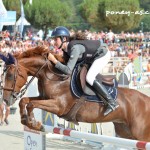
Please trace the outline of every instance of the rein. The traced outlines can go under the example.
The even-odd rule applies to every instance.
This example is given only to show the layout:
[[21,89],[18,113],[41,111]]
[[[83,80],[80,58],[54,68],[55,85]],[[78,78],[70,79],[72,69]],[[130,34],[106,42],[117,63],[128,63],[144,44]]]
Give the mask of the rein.
[[32,82],[40,71],[43,69],[48,62],[48,59],[46,59],[46,63],[45,61],[44,65],[41,66],[34,75],[33,77],[32,75],[32,78],[30,80],[25,86],[18,94],[17,98],[21,98],[25,93],[27,89]]
[[62,80],[65,80],[69,78],[69,76],[61,73],[62,74],[54,72],[51,68],[48,62],[48,68],[50,72],[58,77],[58,80],[53,80],[55,79],[52,80],[48,78],[49,80],[54,81],[60,81],[60,77]]
[[[14,80],[14,82],[12,88],[4,87],[1,82],[0,86],[0,90],[1,89],[9,91],[12,91],[11,95],[13,98],[13,99],[17,100],[17,99],[22,97],[25,93],[27,89],[34,79],[39,73],[47,64],[49,71],[58,77],[60,78],[56,81],[60,80],[61,77],[64,81],[65,80],[69,77],[67,75],[61,74],[54,72],[50,66],[49,61],[47,58],[48,57],[43,57],[47,60],[45,62],[37,71],[32,77],[29,82],[27,81],[24,87],[18,92],[15,91],[16,84],[17,78],[17,74],[19,74],[18,71],[18,63],[16,59],[15,60],[15,65],[14,63],[15,71],[14,76],[9,78],[12,80]],[[9,65],[5,72],[3,73],[8,72],[6,71],[10,68]]]
[[[14,79],[14,83],[12,87],[13,88],[3,87],[2,85],[2,89],[9,91],[13,91],[12,92],[11,96],[12,94],[15,99],[17,95],[17,92],[15,90],[16,81],[18,68],[17,61],[15,61],[15,73],[13,77],[10,77],[11,81],[12,80]],[[10,67],[9,66],[6,70],[6,72],[7,72]],[[5,71],[5,69],[3,73],[4,75]]]
[[[0,87],[0,89],[3,89],[8,91],[12,91],[12,94],[11,94],[16,101],[17,99],[22,97],[25,93],[27,89],[37,75],[44,67],[48,62],[48,59],[46,59],[45,63],[40,67],[34,75],[34,77],[33,75],[29,82],[28,81],[26,85],[25,83],[25,87],[23,89],[22,88],[20,92],[17,92],[13,89],[15,89],[16,81],[18,68],[18,64],[16,62],[15,67],[15,72],[14,79],[14,83],[12,88],[6,88],[8,87],[4,88],[1,82]],[[8,67],[7,71],[9,69]]]

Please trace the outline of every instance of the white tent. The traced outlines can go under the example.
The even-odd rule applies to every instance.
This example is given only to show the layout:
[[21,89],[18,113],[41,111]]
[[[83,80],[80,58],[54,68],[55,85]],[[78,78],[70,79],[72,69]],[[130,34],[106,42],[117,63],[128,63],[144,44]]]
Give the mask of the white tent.
[[0,0],[0,17],[6,17],[7,15],[7,11],[2,1],[3,0]]
[[[3,4],[2,0],[0,0],[0,19],[2,19],[6,17],[7,17],[7,11],[4,5]],[[2,30],[3,26],[3,22],[0,22],[0,32]]]
[[[20,17],[16,23],[16,26],[20,26],[22,22],[22,18]],[[23,24],[24,26],[29,25],[31,24],[24,18],[23,19]]]

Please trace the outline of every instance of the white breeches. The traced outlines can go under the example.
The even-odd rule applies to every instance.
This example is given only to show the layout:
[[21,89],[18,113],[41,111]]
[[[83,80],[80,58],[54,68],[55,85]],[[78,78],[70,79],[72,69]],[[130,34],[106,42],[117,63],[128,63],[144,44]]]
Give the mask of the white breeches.
[[93,81],[94,83],[95,78],[97,75],[97,74],[101,72],[103,68],[107,65],[111,57],[110,51],[108,49],[108,51],[104,56],[99,58],[94,61],[89,70],[86,76],[86,80],[92,87],[93,85]]

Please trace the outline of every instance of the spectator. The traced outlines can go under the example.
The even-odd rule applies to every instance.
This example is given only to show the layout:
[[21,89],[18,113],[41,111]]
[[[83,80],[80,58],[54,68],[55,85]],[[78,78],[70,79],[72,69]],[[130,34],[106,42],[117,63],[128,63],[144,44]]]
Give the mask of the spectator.
[[[133,64],[134,59],[132,57],[131,60],[129,64],[125,67],[125,72],[129,72],[130,76],[131,75],[135,73],[134,68],[134,62]],[[138,85],[136,83],[136,76],[135,76],[130,80],[134,80],[133,81],[134,86]]]
[[0,120],[0,122],[1,120],[0,125],[3,125],[5,121],[6,125],[8,125],[9,124],[8,117],[10,113],[10,107],[9,107],[3,102],[4,103],[0,104],[0,118],[1,116]]
[[[150,58],[148,61],[147,68],[147,72],[149,72],[150,74]],[[148,75],[148,84],[150,84],[150,75]]]
[[113,43],[114,41],[114,32],[113,34],[112,30],[108,30],[110,31],[106,34],[106,38],[107,38],[109,43]]

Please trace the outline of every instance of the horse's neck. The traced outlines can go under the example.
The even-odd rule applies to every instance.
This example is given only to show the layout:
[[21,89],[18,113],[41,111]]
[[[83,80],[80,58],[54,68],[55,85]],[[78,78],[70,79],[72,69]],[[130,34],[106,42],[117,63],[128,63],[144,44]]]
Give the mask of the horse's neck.
[[35,76],[39,69],[45,64],[45,60],[41,60],[33,58],[25,58],[21,60],[20,59],[19,65],[20,63],[21,67],[22,65],[25,70],[28,76]]

